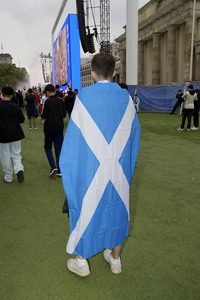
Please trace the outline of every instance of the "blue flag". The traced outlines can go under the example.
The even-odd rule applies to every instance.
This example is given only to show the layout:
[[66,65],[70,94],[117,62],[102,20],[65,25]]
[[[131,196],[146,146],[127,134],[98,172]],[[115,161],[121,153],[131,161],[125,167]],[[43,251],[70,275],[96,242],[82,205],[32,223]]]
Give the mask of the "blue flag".
[[67,246],[67,252],[83,256],[85,259],[92,256],[106,248],[113,248],[123,243],[126,236],[128,236],[129,224],[129,191],[139,147],[140,139],[140,126],[136,112],[131,98],[126,90],[121,88],[117,83],[103,82],[102,81],[83,89],[79,93],[76,98],[74,108],[71,115],[65,136],[62,148],[59,162],[62,175],[63,184],[69,207],[70,229],[70,235]]

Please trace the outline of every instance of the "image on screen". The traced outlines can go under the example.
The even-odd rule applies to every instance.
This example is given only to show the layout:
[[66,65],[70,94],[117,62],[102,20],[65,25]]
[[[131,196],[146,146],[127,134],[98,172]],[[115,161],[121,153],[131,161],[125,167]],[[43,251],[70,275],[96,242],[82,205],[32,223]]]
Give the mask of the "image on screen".
[[66,52],[67,54],[66,35],[66,26],[64,26],[63,30],[62,30],[58,39],[55,45],[55,49],[56,75],[56,83],[60,85],[67,83],[68,79],[67,70],[67,57]]
[[80,55],[80,40],[79,35],[78,20],[77,15],[73,14],[69,14],[58,35],[55,41],[53,46],[54,58],[54,83],[60,85],[61,87],[66,85],[67,87],[72,89],[76,88],[79,90],[81,87],[81,78]]

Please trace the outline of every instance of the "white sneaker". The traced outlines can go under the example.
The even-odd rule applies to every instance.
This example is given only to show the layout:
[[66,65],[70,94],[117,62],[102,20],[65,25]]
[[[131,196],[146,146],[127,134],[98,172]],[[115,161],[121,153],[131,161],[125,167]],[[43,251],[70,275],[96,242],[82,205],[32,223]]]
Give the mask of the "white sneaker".
[[51,178],[54,174],[55,176],[58,171],[58,169],[56,168],[52,169],[51,168],[49,175]]
[[109,261],[111,271],[113,272],[111,273],[118,274],[122,272],[121,266],[121,262],[120,259],[118,260],[113,259],[111,255],[112,251],[109,249],[105,249],[103,253],[104,257],[104,258],[108,263]]
[[184,129],[180,127],[176,130],[181,131],[185,130]]
[[198,130],[198,127],[192,127],[191,130]]
[[190,127],[189,129],[188,127],[187,131],[191,131]]
[[84,277],[90,275],[90,272],[88,263],[86,260],[85,264],[84,264],[80,266],[78,263],[78,259],[76,258],[74,259],[69,259],[67,262],[67,267],[69,270],[70,271],[82,277]]

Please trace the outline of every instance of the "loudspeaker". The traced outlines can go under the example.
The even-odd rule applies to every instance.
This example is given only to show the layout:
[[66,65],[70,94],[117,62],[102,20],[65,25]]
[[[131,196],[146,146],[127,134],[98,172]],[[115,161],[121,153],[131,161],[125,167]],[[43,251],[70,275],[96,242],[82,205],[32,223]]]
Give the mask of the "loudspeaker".
[[89,40],[87,34],[86,36],[85,19],[84,9],[83,0],[76,0],[76,4],[78,17],[79,31],[80,37],[82,48],[85,53],[88,52],[89,52],[90,48]]

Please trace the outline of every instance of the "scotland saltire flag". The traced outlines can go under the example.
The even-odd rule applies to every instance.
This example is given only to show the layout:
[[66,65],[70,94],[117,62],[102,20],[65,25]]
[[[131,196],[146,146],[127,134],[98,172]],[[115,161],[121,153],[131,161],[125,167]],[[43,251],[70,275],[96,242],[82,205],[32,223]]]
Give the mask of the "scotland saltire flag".
[[130,185],[139,148],[140,138],[140,126],[136,112],[131,98],[126,90],[121,88],[117,83],[103,82],[99,82],[81,90],[77,96],[65,136],[60,157],[60,165],[65,193],[68,200],[70,224],[70,235],[67,246],[67,252],[83,256],[85,258],[91,257],[105,248],[112,248],[123,243],[125,238],[128,234],[129,226],[129,195]]

